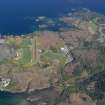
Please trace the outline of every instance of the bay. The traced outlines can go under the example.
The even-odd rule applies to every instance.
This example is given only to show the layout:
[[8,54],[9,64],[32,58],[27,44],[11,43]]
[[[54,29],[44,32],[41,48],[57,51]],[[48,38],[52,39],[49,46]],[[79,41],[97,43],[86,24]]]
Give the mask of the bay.
[[44,16],[52,18],[54,18],[63,14],[67,12],[69,12],[73,9],[83,8],[87,8],[91,10],[105,14],[105,0],[77,0],[79,1],[75,0],[0,0],[0,33],[1,35],[16,34],[26,34],[34,31],[37,30],[37,29],[34,22],[32,20],[28,20],[25,18],[29,17],[30,18],[35,17]]

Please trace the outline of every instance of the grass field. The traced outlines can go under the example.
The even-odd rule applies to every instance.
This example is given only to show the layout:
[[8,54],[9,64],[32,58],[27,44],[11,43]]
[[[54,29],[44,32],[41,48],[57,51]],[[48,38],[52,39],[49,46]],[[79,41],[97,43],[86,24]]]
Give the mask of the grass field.
[[32,45],[31,40],[29,39],[24,39],[19,45],[20,50],[21,48],[21,54],[22,52],[21,56],[22,55],[20,60],[19,58],[19,63],[23,64],[27,64],[31,63],[32,57],[32,49],[31,51],[32,47],[31,49]]
[[54,60],[59,60],[61,62],[59,63],[63,63],[62,64],[66,62],[66,59],[63,53],[59,52],[56,53],[51,51],[48,51],[44,52],[41,56],[42,59],[46,61],[50,62]]
[[[41,49],[40,48],[40,41],[38,41],[39,44],[37,44],[37,50],[36,48],[37,53],[39,53],[41,54],[38,54],[38,58],[37,56],[38,59],[35,59],[33,54],[34,54],[35,51],[33,50],[35,50],[33,44],[36,44],[32,42],[35,41],[30,38],[19,38],[17,39],[12,39],[7,42],[10,43],[15,43],[17,47],[17,57],[14,62],[15,63],[16,61],[16,63],[24,65],[24,66],[27,65],[27,66],[30,65],[36,64],[36,63],[41,61],[44,62],[48,62],[50,63],[55,60],[59,61],[60,64],[65,64],[66,60],[66,58],[63,53],[62,54],[59,50],[59,47],[55,52],[56,47],[55,49],[46,49],[44,48],[45,51],[43,52],[40,53],[40,52],[37,51],[39,50],[43,50]],[[17,40],[19,41],[16,41]]]
[[22,64],[27,64],[31,62],[32,57],[32,53],[30,49],[31,48],[22,48],[22,58],[18,61]]
[[94,19],[90,21],[91,28],[92,28],[94,32],[97,32],[98,31],[97,18]]

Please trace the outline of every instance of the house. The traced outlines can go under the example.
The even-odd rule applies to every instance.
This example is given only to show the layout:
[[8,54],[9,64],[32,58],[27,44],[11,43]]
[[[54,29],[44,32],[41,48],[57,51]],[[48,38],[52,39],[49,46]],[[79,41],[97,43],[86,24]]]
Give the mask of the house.
[[74,59],[72,55],[71,51],[65,44],[64,48],[61,48],[61,50],[65,55],[67,58],[67,62],[72,62]]
[[0,89],[6,88],[10,83],[11,79],[7,78],[0,77]]

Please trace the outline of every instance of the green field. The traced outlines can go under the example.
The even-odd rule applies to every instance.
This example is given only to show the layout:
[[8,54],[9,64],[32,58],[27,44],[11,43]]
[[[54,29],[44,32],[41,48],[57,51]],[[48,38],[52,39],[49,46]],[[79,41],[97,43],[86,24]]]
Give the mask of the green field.
[[97,32],[98,30],[97,18],[94,18],[94,19],[90,21],[91,28],[92,28],[94,32]]
[[59,60],[61,64],[62,63],[65,63],[66,61],[66,59],[63,53],[59,52],[56,53],[51,51],[47,51],[45,52],[41,55],[41,58],[46,61],[50,62],[54,60]]
[[31,51],[32,48],[31,47],[32,45],[30,40],[28,39],[23,40],[20,44],[19,47],[21,50],[22,56],[20,60],[19,59],[19,63],[23,64],[27,64],[31,63],[32,55],[32,49]]

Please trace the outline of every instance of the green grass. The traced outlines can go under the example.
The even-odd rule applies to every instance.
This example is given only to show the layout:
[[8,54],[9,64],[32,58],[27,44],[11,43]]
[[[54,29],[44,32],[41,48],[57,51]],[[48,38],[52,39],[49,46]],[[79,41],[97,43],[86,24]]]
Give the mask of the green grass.
[[32,58],[32,54],[30,48],[22,48],[22,58],[20,60],[21,65],[22,64],[26,64],[30,63]]
[[24,39],[20,44],[19,46],[22,48],[26,47],[30,47],[32,44],[30,39]]
[[90,21],[91,28],[92,28],[94,32],[98,32],[98,24],[97,19],[99,18],[95,18]]
[[20,43],[19,48],[23,49],[22,50],[21,54],[22,52],[22,56],[20,60],[19,61],[20,64],[27,64],[31,62],[32,56],[31,46],[32,46],[31,40],[27,39],[25,39]]
[[92,28],[94,32],[97,32],[98,30],[98,24],[97,26],[96,22],[92,21],[90,21],[91,28]]
[[60,52],[56,52],[56,53],[51,51],[47,51],[43,53],[41,57],[43,60],[47,61],[51,62],[50,61],[54,60],[58,60],[62,63],[64,63],[66,60],[65,56],[63,56],[65,55]]
[[9,62],[11,62],[7,59],[2,59],[4,60],[0,60],[0,64],[5,64]]

